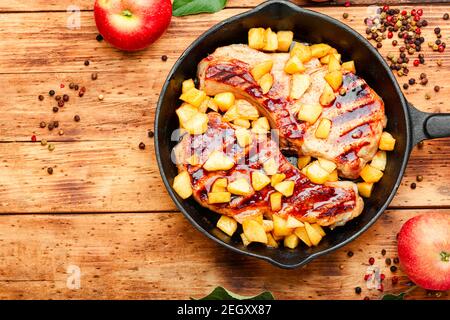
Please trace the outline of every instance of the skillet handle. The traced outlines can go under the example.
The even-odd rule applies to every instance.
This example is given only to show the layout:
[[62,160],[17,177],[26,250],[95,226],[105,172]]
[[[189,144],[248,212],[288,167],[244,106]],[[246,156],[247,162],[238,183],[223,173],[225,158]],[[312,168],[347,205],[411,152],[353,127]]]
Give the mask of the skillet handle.
[[410,113],[411,117],[412,133],[412,140],[413,146],[420,142],[427,139],[441,138],[446,137],[450,137],[450,113],[427,113],[417,110],[412,104],[408,103]]

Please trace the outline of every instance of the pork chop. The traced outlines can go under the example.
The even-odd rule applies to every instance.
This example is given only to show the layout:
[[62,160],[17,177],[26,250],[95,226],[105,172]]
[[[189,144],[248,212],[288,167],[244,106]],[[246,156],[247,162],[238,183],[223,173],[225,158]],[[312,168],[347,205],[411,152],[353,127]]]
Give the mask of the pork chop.
[[[213,183],[220,178],[227,178],[229,183],[241,178],[246,178],[251,185],[252,172],[259,171],[263,173],[263,163],[271,158],[276,160],[279,165],[278,172],[286,175],[285,180],[291,180],[295,182],[294,194],[289,197],[283,197],[283,204],[281,210],[276,213],[285,217],[291,215],[300,220],[332,227],[342,225],[349,220],[355,218],[362,212],[364,203],[358,194],[356,185],[350,181],[329,182],[322,185],[314,184],[284,157],[279,150],[279,145],[265,135],[254,135],[251,143],[243,149],[237,142],[234,129],[230,124],[223,122],[220,113],[209,112],[208,130],[202,135],[193,135],[185,134],[173,150],[173,154],[180,172],[186,170],[190,173],[194,199],[203,206],[215,212],[234,217],[237,221],[241,222],[247,217],[260,214],[270,217],[273,213],[270,202],[270,194],[277,191],[269,184],[260,191],[254,191],[250,196],[241,196],[233,195],[230,203],[208,204],[208,194],[211,190]],[[201,167],[213,151],[221,151],[234,159],[236,165],[228,171],[208,171]],[[194,153],[198,159],[197,164],[191,165],[188,160]]]
[[[281,148],[293,150],[299,155],[307,155],[324,158],[335,162],[341,177],[353,179],[357,178],[364,165],[372,159],[377,151],[382,132],[386,124],[383,101],[367,84],[363,79],[352,73],[348,72],[344,73],[342,87],[333,104],[324,108],[319,120],[313,125],[297,119],[298,107],[302,104],[319,103],[319,99],[325,85],[324,76],[327,72],[327,68],[322,66],[319,60],[314,58],[305,64],[306,68],[305,73],[310,74],[311,84],[300,99],[294,100],[289,97],[291,85],[291,75],[284,72],[284,66],[289,57],[289,53],[264,53],[250,48],[246,45],[238,44],[219,48],[212,54],[201,61],[198,66],[198,77],[201,89],[205,91],[207,95],[214,95],[221,92],[230,91],[234,93],[236,97],[248,100],[256,106],[262,114],[268,118],[272,128],[279,130],[280,144]],[[263,94],[261,88],[251,74],[250,70],[257,64],[271,59],[273,62],[272,73],[274,80],[274,84],[267,94]],[[315,130],[323,117],[332,121],[332,127],[328,138],[324,139],[315,138]]]

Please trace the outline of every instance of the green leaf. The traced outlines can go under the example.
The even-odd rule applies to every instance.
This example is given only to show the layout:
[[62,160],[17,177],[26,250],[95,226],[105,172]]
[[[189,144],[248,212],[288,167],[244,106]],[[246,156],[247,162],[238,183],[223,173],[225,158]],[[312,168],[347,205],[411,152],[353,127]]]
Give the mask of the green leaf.
[[[274,296],[270,292],[266,291],[258,295],[253,297],[243,296],[233,293],[220,286],[214,289],[209,295],[197,300],[274,300]],[[196,299],[190,298],[194,300]]]
[[196,14],[203,13],[213,13],[222,10],[225,6],[228,0],[174,0],[173,5],[173,16],[183,16]]
[[396,295],[394,294],[386,294],[382,296],[381,300],[404,300],[404,296],[406,295],[406,292],[402,292],[402,293]]

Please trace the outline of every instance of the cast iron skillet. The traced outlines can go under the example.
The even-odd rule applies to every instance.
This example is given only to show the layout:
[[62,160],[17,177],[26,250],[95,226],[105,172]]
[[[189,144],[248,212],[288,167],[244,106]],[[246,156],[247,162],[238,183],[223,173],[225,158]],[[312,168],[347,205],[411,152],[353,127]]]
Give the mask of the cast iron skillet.
[[[392,73],[381,56],[367,40],[352,29],[342,23],[323,14],[303,9],[287,1],[267,1],[252,10],[230,18],[214,26],[192,43],[175,64],[170,72],[162,90],[156,111],[155,128],[155,149],[160,172],[168,192],[177,206],[194,226],[209,238],[234,251],[269,261],[278,267],[293,268],[303,265],[320,256],[331,252],[355,239],[370,227],[384,211],[394,196],[402,178],[412,147],[419,142],[426,139],[450,136],[450,114],[428,114],[419,111],[406,101]],[[171,151],[176,142],[171,139],[172,132],[180,125],[174,110],[180,105],[179,99],[182,80],[195,77],[198,62],[218,47],[235,43],[247,43],[247,31],[253,27],[270,27],[275,30],[293,30],[298,40],[313,43],[327,43],[338,49],[343,55],[342,60],[355,60],[357,72],[384,100],[388,119],[387,130],[397,139],[395,151],[389,153],[387,165],[384,176],[374,189],[373,195],[370,199],[366,199],[364,212],[359,217],[329,233],[322,241],[318,247],[308,249],[304,248],[292,250],[284,248],[272,249],[253,243],[247,248],[242,245],[238,234],[230,238],[215,227],[219,215],[201,207],[193,199],[183,200],[174,192],[171,186],[177,170],[171,159]]]

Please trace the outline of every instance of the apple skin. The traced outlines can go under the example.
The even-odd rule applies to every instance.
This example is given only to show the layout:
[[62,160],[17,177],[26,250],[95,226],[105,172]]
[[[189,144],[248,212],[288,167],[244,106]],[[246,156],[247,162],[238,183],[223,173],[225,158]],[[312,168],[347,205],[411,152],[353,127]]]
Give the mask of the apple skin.
[[450,255],[450,214],[442,213],[432,213],[417,216],[407,221],[401,228],[398,238],[398,252],[401,268],[415,284],[425,289],[439,291],[445,291],[450,290],[450,261],[444,261],[441,256],[441,252],[445,252]]
[[169,26],[172,15],[172,5],[170,0],[95,0],[94,14],[97,27],[103,38],[113,46],[119,49],[127,51],[135,51],[144,49],[157,40]]

